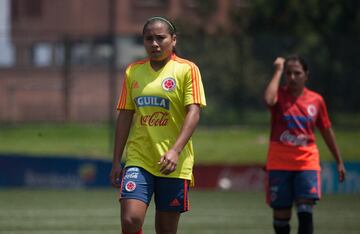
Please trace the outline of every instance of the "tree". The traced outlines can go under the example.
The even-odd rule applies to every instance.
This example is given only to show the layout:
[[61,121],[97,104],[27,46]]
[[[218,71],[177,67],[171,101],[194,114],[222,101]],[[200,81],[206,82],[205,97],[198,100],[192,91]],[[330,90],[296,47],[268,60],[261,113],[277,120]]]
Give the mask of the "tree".
[[[263,41],[272,41],[271,48],[266,49],[262,55],[265,57],[272,57],[292,53],[299,53],[307,59],[312,69],[312,77],[310,85],[323,93],[331,109],[359,111],[359,105],[356,106],[352,103],[359,103],[360,99],[356,93],[360,83],[359,79],[353,79],[360,60],[355,58],[359,56],[360,14],[359,1],[353,0],[291,0],[287,1],[277,0],[272,1],[260,0],[254,0],[246,17],[233,13],[233,18],[245,31],[248,36],[252,38],[254,43],[253,52],[256,57],[260,53],[258,49]],[[267,58],[262,61],[269,62]]]

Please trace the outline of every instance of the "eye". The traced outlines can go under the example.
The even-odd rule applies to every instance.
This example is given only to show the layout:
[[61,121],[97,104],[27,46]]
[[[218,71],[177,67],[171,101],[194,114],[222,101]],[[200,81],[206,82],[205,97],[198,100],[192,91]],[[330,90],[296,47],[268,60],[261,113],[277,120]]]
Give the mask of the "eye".
[[156,39],[160,41],[164,40],[166,37],[165,35],[159,35],[155,37],[157,38]]
[[300,76],[302,73],[303,72],[297,71],[295,72],[295,76]]
[[145,39],[147,41],[152,41],[153,39],[153,37],[151,36],[146,36]]

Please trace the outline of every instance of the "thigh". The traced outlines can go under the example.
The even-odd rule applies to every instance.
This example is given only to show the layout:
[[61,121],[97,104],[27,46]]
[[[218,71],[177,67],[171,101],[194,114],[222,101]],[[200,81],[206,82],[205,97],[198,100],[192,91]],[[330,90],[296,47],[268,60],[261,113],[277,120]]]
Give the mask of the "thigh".
[[154,190],[155,198],[156,211],[172,212],[176,212],[180,213],[185,212],[189,210],[189,200],[188,196],[189,188],[189,181],[184,179],[175,178],[171,178],[155,177],[155,192]]
[[120,201],[127,199],[133,199],[138,200],[143,202],[147,205],[149,205],[153,194],[154,188],[154,176],[145,170],[139,167],[135,167],[131,166],[126,168],[123,174],[120,191]]
[[293,171],[271,170],[268,173],[268,182],[266,190],[267,196],[267,202],[272,208],[277,209],[283,209],[292,207],[294,199],[293,194]]
[[320,171],[312,170],[308,170],[304,171],[299,171],[295,173],[294,182],[294,191],[295,195],[294,195],[296,200],[306,199],[313,200],[315,201],[320,199],[321,195],[320,176]]

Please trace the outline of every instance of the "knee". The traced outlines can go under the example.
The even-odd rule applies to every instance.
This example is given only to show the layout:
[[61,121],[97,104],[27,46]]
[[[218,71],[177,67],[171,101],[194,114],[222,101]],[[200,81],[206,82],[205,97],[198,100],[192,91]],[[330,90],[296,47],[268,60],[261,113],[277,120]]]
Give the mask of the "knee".
[[312,214],[313,212],[313,204],[304,203],[301,203],[297,204],[297,211],[298,215],[300,213],[308,213]]
[[300,199],[296,201],[296,205],[297,213],[308,213],[312,214],[313,212],[314,201],[309,199]]
[[291,217],[291,213],[292,215],[291,208],[284,208],[282,209],[274,209],[273,211],[273,215],[274,219],[278,219],[285,220],[289,219],[290,221]]
[[129,215],[123,215],[121,218],[122,229],[125,230],[131,230],[133,232],[141,229],[142,227],[142,218],[140,217]]

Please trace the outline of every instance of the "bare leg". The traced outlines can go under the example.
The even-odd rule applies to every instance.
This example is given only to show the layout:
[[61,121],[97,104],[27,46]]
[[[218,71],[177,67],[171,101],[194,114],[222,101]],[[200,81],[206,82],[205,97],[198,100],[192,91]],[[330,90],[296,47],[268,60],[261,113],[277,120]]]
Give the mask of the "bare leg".
[[142,227],[147,209],[147,204],[142,201],[134,199],[121,199],[121,219],[122,231],[126,233],[133,233],[137,232],[142,229]]
[[180,213],[176,212],[172,212],[156,211],[155,223],[156,233],[159,234],[176,234],[177,232],[178,224],[180,217]]

